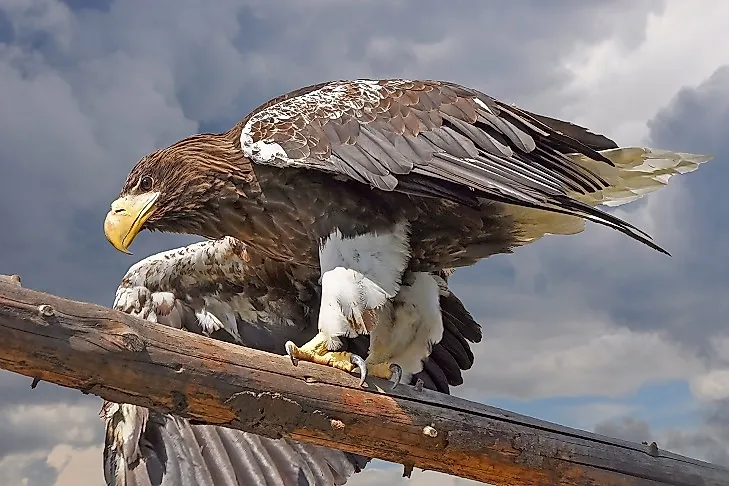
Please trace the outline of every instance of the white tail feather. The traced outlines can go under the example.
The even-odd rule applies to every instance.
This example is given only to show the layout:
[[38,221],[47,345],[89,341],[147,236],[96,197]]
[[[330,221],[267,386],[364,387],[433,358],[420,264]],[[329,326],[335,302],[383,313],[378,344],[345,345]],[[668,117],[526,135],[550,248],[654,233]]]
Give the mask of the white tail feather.
[[[582,155],[569,155],[573,160],[602,177],[611,186],[603,190],[585,195],[572,193],[572,197],[590,205],[618,206],[639,199],[644,195],[664,187],[672,176],[694,171],[702,163],[711,159],[712,155],[698,155],[647,148],[618,148],[599,152],[614,163],[614,167],[603,162],[594,160]],[[579,233],[585,229],[585,221],[579,217],[523,207],[506,205],[508,215],[518,222],[518,244],[527,244],[549,234],[557,234],[566,235]]]
[[610,166],[602,162],[593,160],[583,155],[569,155],[573,160],[597,174],[611,185],[606,189],[585,195],[579,194],[572,194],[575,198],[594,206],[599,205],[618,206],[635,200],[666,185],[673,175],[691,172],[697,169],[699,165],[711,159],[712,155],[699,155],[673,152],[659,149],[630,147],[606,150],[599,152],[613,162],[615,167]]

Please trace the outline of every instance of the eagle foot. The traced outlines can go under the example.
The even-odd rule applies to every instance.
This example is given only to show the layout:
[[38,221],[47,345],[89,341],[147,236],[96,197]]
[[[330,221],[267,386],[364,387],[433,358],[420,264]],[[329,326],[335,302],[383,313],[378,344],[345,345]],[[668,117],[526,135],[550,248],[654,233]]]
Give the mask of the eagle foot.
[[368,375],[373,376],[387,380],[392,380],[393,384],[390,390],[394,390],[401,382],[403,374],[402,368],[398,365],[393,363],[378,363],[368,365]]
[[307,361],[342,370],[348,372],[352,372],[355,368],[359,368],[360,372],[360,386],[363,384],[367,376],[367,367],[364,359],[357,355],[349,352],[339,351],[330,351],[327,346],[328,339],[323,333],[319,333],[313,339],[301,347],[299,347],[291,341],[286,342],[285,347],[287,354],[290,358],[293,365],[297,366],[299,360]]

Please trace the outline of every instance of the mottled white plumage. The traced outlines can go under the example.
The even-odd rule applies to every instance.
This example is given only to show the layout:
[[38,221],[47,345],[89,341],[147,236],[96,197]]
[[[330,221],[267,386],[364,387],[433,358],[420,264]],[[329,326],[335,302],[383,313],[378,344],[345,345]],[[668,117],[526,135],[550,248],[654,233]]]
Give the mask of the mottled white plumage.
[[164,290],[153,292],[149,289],[165,289],[173,287],[184,293],[186,288],[197,288],[213,275],[231,284],[246,282],[245,264],[239,244],[235,239],[226,237],[219,240],[206,241],[152,255],[132,266],[122,280],[122,284],[118,287],[114,304],[114,308],[157,323],[156,308],[171,309],[176,299],[182,299],[194,310],[204,335],[209,335],[218,330],[223,329],[238,339],[237,319],[256,323],[260,319],[266,320],[269,316],[255,311],[249,299],[240,295],[225,301],[221,300],[214,294],[193,297],[188,294],[180,295]]
[[230,237],[225,237],[217,240],[203,241],[186,246],[161,252],[150,256],[131,266],[123,278],[120,290],[127,287],[143,285],[152,288],[171,287],[174,278],[176,288],[194,287],[210,279],[211,272],[220,272],[225,279],[233,282],[245,280],[245,248],[241,247],[238,241]]
[[[271,140],[257,139],[255,129],[256,123],[281,123],[308,114],[307,122],[314,120],[319,109],[330,119],[336,119],[352,109],[359,110],[366,110],[365,105],[376,103],[386,97],[387,93],[384,87],[375,80],[360,79],[349,81],[337,81],[326,84],[310,92],[272,104],[252,115],[242,128],[240,137],[241,149],[246,156],[258,163],[279,166],[303,166],[310,163],[309,161],[298,163],[296,159],[289,156],[281,145]],[[392,89],[409,84],[410,80],[396,80],[387,88]]]

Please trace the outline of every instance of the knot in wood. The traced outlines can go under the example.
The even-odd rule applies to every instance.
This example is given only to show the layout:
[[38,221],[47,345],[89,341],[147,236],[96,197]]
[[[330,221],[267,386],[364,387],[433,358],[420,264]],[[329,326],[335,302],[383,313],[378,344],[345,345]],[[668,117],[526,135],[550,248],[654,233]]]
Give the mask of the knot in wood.
[[180,415],[186,412],[188,407],[188,403],[186,395],[184,393],[177,391],[173,391],[171,394],[171,412],[175,414]]
[[126,332],[121,335],[121,342],[123,347],[128,351],[138,353],[143,351],[146,347],[145,343],[140,336],[135,333],[131,332]]
[[424,427],[422,431],[423,435],[428,436],[426,437],[436,438],[438,435],[438,431],[433,427],[429,425]]
[[342,430],[345,428],[345,424],[340,420],[336,419],[331,419],[330,422],[331,427],[336,430]]
[[55,313],[55,312],[52,306],[47,304],[43,304],[38,307],[38,311],[40,315],[47,318],[48,317],[52,317]]
[[648,454],[654,457],[658,457],[659,455],[659,449],[657,444],[654,440],[648,447]]

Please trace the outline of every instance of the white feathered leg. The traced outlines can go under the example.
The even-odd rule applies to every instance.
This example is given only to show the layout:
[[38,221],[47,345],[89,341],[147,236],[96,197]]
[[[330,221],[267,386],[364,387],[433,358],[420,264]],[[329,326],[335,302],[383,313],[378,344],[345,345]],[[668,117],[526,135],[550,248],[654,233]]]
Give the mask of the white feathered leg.
[[390,373],[395,372],[393,389],[401,380],[408,382],[414,374],[422,370],[424,360],[430,353],[432,346],[443,338],[443,325],[439,297],[439,287],[435,278],[430,273],[419,272],[406,275],[399,292],[393,301],[392,320],[382,319],[377,327],[371,332],[370,350],[367,360],[368,371],[372,375],[390,379]]
[[359,357],[347,352],[338,352],[342,345],[341,338],[370,333],[377,328],[380,320],[390,321],[391,317],[390,301],[398,294],[403,273],[409,261],[409,226],[405,223],[399,223],[387,232],[365,234],[350,238],[344,237],[338,229],[323,241],[320,250],[320,258],[322,294],[318,324],[319,333],[315,338],[300,348],[290,341],[286,343],[286,349],[294,364],[300,359],[318,363],[352,372],[355,366],[359,367],[363,382],[367,374],[365,362]]

